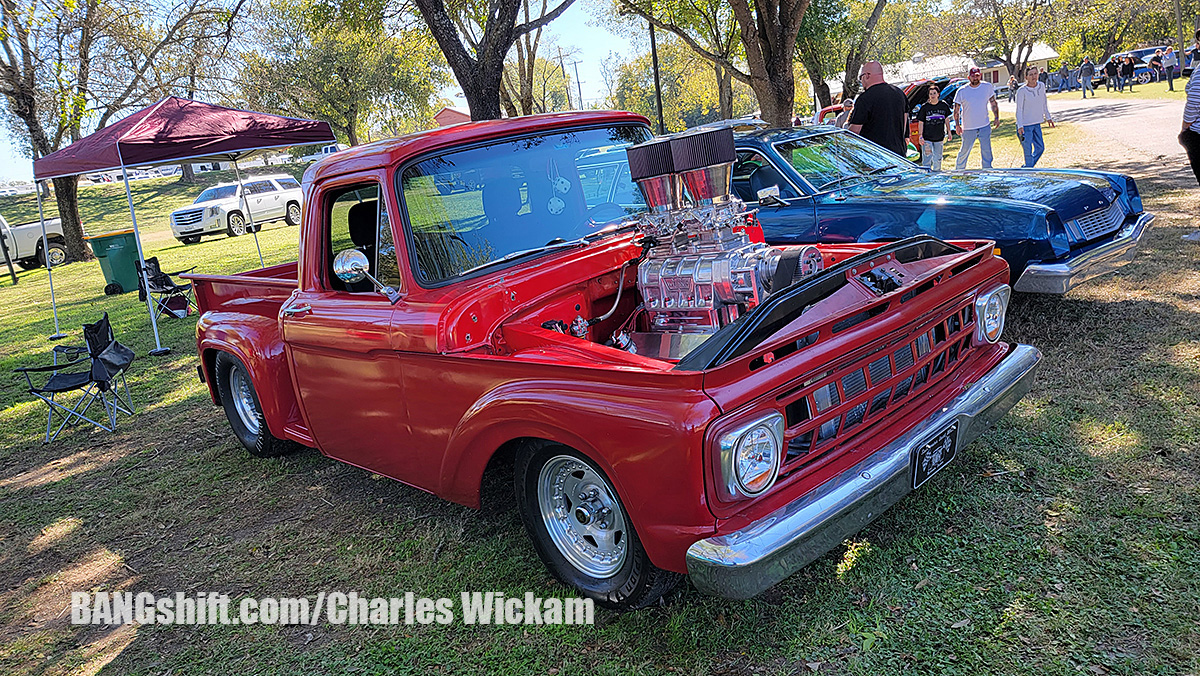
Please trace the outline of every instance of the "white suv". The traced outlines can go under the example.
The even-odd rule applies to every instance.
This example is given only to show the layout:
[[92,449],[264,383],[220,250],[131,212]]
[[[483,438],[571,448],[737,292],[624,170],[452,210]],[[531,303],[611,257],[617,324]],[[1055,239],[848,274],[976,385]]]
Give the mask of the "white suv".
[[239,200],[238,183],[219,184],[203,191],[190,206],[174,211],[170,218],[171,230],[176,239],[185,244],[199,243],[202,235],[224,233],[230,236],[239,236],[249,231],[249,223],[253,222],[255,228],[260,230],[263,223],[284,220],[289,225],[299,225],[301,217],[303,201],[301,185],[294,177],[282,174],[249,178],[244,181],[243,199]]

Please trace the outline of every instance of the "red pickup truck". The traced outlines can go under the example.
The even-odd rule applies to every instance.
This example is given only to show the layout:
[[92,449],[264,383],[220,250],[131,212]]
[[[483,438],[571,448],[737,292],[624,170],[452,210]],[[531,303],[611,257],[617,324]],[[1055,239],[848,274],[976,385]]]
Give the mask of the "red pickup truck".
[[231,276],[192,274],[202,314],[197,327],[200,376],[244,445],[255,455],[279,454],[300,445],[478,509],[482,477],[505,463],[514,471],[515,502],[538,553],[556,577],[608,608],[633,608],[652,603],[688,573],[699,590],[734,598],[750,598],[816,559],[930,478],[1028,391],[1041,355],[1034,348],[1000,341],[1009,294],[1008,269],[988,241],[944,242],[926,236],[892,243],[769,247],[755,233],[753,213],[729,193],[734,141],[726,129],[652,139],[647,119],[623,112],[585,112],[463,124],[353,148],[319,162],[306,170],[299,262]]

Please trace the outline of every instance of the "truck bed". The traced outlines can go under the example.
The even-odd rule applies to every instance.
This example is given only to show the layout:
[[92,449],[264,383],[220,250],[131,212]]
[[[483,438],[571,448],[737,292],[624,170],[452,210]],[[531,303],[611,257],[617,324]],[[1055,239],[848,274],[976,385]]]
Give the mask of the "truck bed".
[[275,318],[282,304],[297,287],[297,262],[290,262],[233,275],[185,274],[180,276],[193,282],[198,306],[201,313],[212,311],[231,310]]

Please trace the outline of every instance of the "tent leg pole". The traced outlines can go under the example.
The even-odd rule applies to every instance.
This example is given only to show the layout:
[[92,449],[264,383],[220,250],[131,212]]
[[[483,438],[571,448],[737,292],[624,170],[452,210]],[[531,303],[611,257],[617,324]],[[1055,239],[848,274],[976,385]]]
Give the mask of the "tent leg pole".
[[53,281],[52,265],[51,265],[48,246],[48,239],[45,228],[42,198],[41,195],[41,184],[35,180],[34,184],[42,236],[42,249],[45,260],[48,275],[55,331],[53,335],[49,336],[49,340],[60,340],[67,336],[61,332],[57,312]]
[[[265,263],[261,251],[261,247],[257,235],[257,230],[254,224],[248,200],[244,202],[244,209],[249,227],[253,236],[260,261],[260,266],[265,268]],[[239,201],[245,200],[244,187],[238,165],[237,159],[234,157],[233,162],[239,186]]]
[[153,356],[160,356],[170,353],[170,348],[161,345],[151,294],[148,292],[149,288],[148,279],[145,272],[145,261],[133,204],[127,171],[122,162],[122,174],[133,226],[139,261],[139,275],[142,279],[143,287],[147,289],[146,298],[146,304],[150,316],[156,347],[148,353]]

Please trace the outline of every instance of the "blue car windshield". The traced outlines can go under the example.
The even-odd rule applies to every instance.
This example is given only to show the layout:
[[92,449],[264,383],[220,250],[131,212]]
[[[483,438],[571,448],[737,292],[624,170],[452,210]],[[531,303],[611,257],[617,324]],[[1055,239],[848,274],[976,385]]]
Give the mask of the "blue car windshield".
[[631,180],[624,148],[651,138],[649,129],[640,125],[625,125],[559,132],[503,140],[422,160],[405,168],[398,179],[411,236],[414,268],[423,284],[437,284],[504,260],[536,253],[545,246],[571,241],[601,230],[603,226],[647,209],[636,184]]
[[847,132],[831,132],[799,138],[775,144],[775,150],[783,161],[790,163],[797,173],[818,190],[853,178],[869,176],[893,167],[909,168],[915,165],[887,150],[869,142],[855,134]]
[[199,203],[214,200],[236,197],[236,185],[218,186],[206,189],[197,197],[194,203]]

